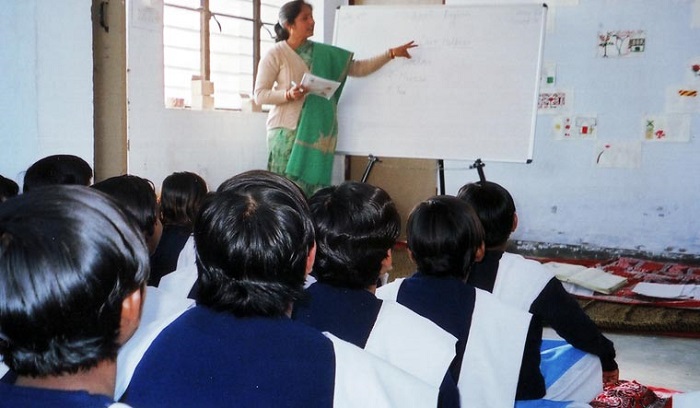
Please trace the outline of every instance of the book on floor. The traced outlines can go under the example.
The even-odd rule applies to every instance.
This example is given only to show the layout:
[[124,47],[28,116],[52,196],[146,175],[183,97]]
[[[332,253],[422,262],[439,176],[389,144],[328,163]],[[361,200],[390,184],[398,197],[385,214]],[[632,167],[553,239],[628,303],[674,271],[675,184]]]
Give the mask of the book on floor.
[[543,265],[548,267],[560,281],[571,283],[598,292],[606,294],[611,294],[624,286],[627,282],[626,278],[612,274],[601,269],[565,263],[550,262]]

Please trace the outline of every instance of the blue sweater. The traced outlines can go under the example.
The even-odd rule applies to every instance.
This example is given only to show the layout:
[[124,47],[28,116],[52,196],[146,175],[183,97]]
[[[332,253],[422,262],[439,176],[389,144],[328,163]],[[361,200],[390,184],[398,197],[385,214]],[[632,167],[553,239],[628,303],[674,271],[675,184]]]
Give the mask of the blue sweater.
[[67,391],[17,386],[4,383],[0,383],[0,407],[14,408],[18,407],[29,408],[33,407],[42,408],[48,407],[55,408],[102,408],[107,407],[114,402],[110,397],[103,395],[90,394],[84,391]]
[[335,368],[335,358],[332,342],[316,330],[286,318],[239,318],[227,313],[219,313],[205,307],[197,306],[183,314],[159,334],[138,365],[122,401],[135,407],[196,407],[331,407],[333,403]]
[[[337,287],[316,281],[306,291],[307,298],[296,302],[292,316],[293,319],[297,320],[323,331],[327,331],[344,340],[364,349],[377,319],[382,303],[375,295],[364,289],[350,289]],[[459,407],[459,398],[455,380],[451,372],[447,372],[440,387],[438,406],[442,408]]]

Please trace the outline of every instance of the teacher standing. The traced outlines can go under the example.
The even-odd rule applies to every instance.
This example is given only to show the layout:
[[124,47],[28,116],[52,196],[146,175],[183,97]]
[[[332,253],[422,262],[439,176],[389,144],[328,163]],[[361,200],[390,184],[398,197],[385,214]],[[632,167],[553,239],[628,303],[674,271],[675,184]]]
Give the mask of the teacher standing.
[[[254,92],[256,104],[273,104],[267,120],[268,170],[285,176],[294,181],[309,195],[322,187],[330,185],[330,181],[337,138],[337,103],[347,76],[366,76],[376,71],[396,57],[410,58],[409,49],[418,46],[412,41],[365,60],[354,60],[352,52],[336,47],[308,40],[314,33],[315,22],[312,13],[312,6],[303,0],[296,0],[284,4],[279,11],[279,22],[275,25],[276,43],[259,64]],[[307,72],[328,79],[340,82],[341,86],[330,99],[315,95],[307,95],[306,89],[299,85],[303,76]]]

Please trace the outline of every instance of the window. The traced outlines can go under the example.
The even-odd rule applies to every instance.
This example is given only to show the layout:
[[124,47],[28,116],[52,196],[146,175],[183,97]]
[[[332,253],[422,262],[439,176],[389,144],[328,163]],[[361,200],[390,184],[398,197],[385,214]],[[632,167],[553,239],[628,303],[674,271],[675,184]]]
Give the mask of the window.
[[[274,25],[277,21],[278,9],[288,0],[165,0],[164,5],[164,95],[166,101],[183,100],[185,106],[191,106],[192,102],[191,82],[194,77],[201,77],[208,61],[210,81],[214,82],[214,107],[218,109],[241,109],[243,98],[252,96],[254,77],[260,57],[265,54],[274,43]],[[202,16],[209,16],[207,37],[207,24],[201,25]],[[256,34],[256,27],[261,27]]]

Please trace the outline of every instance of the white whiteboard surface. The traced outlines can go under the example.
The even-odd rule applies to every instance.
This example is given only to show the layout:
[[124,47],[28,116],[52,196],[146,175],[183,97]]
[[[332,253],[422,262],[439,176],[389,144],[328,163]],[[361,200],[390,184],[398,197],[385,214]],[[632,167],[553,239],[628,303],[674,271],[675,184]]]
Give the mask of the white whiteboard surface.
[[349,77],[338,105],[339,133],[337,152],[344,154],[412,158],[527,162],[532,159],[539,80],[547,7],[543,4],[518,5],[412,6],[341,6],[336,13],[334,44],[355,53],[355,60],[368,58],[414,39],[419,46],[410,50],[413,59],[397,58],[369,76],[361,78]]

